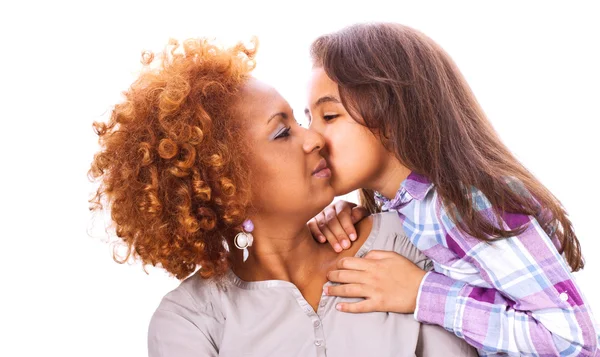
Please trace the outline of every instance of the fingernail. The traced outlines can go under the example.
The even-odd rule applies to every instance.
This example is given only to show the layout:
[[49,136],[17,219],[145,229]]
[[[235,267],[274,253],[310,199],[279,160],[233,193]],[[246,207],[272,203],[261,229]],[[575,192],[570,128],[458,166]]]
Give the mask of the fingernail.
[[355,241],[357,237],[356,234],[353,233],[349,235],[350,240]]
[[322,243],[324,243],[326,240],[325,236],[321,236],[323,235],[319,236],[319,241]]
[[343,248],[346,249],[350,247],[350,242],[347,240],[343,240],[342,243]]
[[328,295],[328,287],[324,287],[323,289],[323,293],[324,295]]
[[341,304],[336,304],[336,309],[339,311],[341,311]]
[[337,243],[334,246],[334,250],[337,252],[343,251],[342,250],[341,246]]

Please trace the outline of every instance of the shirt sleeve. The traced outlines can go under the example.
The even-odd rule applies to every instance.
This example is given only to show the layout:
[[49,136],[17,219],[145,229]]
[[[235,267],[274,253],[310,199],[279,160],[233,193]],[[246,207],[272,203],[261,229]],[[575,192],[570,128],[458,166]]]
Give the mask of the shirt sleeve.
[[480,349],[480,353],[503,353],[516,356],[596,356],[598,352],[598,337],[589,308],[575,282],[565,261],[534,217],[509,213],[503,215],[504,222],[508,228],[525,227],[520,235],[491,242],[483,242],[464,233],[456,227],[443,209],[438,209],[438,215],[445,237],[444,245],[464,260],[476,267],[484,282],[477,286],[452,275],[452,268],[435,264],[436,272],[427,273],[420,286],[415,317],[418,321],[440,325]]
[[478,354],[473,346],[469,345],[465,340],[457,338],[455,335],[436,325],[422,324],[420,326],[418,342],[415,351],[415,356],[426,357],[453,356],[472,357],[478,356]]
[[185,296],[186,292],[174,291],[165,297],[151,319],[148,332],[148,357],[192,357],[201,356],[214,357],[218,356],[218,349],[211,336],[215,327],[218,323],[214,318],[190,304],[189,298]]

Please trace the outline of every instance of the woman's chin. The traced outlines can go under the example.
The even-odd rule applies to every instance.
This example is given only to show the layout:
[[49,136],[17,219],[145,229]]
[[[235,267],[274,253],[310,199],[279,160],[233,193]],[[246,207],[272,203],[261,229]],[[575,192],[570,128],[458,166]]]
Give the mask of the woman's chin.
[[315,203],[315,207],[317,207],[318,212],[322,211],[325,208],[333,201],[335,197],[334,190],[331,186],[327,186],[329,187],[325,189],[312,197],[312,201]]
[[335,180],[331,179],[331,185],[333,189],[334,193],[334,196],[337,197],[345,195],[350,193],[354,191],[359,188],[354,187],[347,182],[340,182],[339,180]]
[[324,197],[323,200],[328,202],[327,204],[331,203],[334,200],[335,196],[335,190],[332,188],[334,187],[329,186],[327,190],[323,194]]

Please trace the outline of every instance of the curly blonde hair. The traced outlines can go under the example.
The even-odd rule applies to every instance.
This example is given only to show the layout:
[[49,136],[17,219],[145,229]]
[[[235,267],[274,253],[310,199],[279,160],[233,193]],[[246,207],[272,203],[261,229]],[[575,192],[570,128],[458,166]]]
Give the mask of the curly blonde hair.
[[248,78],[255,65],[256,38],[249,47],[241,43],[228,48],[217,46],[207,38],[185,40],[182,44],[172,40],[158,56],[150,52],[142,53],[143,70],[139,77],[124,94],[125,100],[115,106],[108,123],[94,122],[94,129],[99,137],[100,151],[95,154],[89,173],[90,179],[101,182],[91,202],[91,211],[100,209],[107,204],[116,233],[127,249],[126,255],[121,257],[114,250],[113,255],[116,261],[122,263],[132,257],[147,265],[160,266],[179,279],[183,279],[200,267],[200,276],[207,278],[222,275],[229,267],[228,253],[223,243],[225,238],[236,232],[245,218],[250,201],[249,172],[242,154],[244,150],[239,121],[235,121],[232,109],[236,93]]

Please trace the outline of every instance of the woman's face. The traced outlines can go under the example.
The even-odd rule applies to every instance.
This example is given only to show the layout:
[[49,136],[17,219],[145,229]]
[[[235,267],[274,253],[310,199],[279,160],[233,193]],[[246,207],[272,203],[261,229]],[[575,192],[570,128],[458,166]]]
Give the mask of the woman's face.
[[362,118],[355,118],[351,117],[341,102],[337,84],[327,76],[323,68],[318,67],[313,70],[311,79],[309,84],[308,103],[305,113],[309,121],[309,130],[324,137],[327,149],[324,154],[330,166],[332,173],[331,184],[335,191],[335,195],[342,195],[360,188],[370,188],[383,171],[389,158],[389,153],[378,138],[363,124]]
[[275,89],[256,79],[251,79],[242,88],[235,107],[236,113],[243,122],[242,126],[249,145],[248,158],[251,171],[253,206],[259,214],[287,215],[307,221],[329,204],[334,199],[334,191],[330,184],[331,173],[322,155],[324,144],[323,138],[319,133],[305,129],[299,126],[288,103]]

